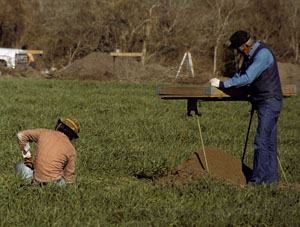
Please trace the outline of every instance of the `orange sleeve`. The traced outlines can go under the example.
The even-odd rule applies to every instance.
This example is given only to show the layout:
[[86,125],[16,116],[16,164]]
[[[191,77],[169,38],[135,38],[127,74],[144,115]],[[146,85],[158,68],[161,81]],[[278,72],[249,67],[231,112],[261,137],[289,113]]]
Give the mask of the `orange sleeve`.
[[27,130],[19,132],[18,133],[17,135],[18,141],[19,146],[21,150],[25,150],[24,149],[26,145],[27,144],[31,142],[37,142],[40,134],[41,133],[43,129],[35,129],[33,130]]
[[74,183],[75,179],[75,166],[76,158],[76,154],[75,149],[74,151],[70,156],[66,166],[65,167],[63,171],[63,178],[64,178],[66,182],[73,183]]

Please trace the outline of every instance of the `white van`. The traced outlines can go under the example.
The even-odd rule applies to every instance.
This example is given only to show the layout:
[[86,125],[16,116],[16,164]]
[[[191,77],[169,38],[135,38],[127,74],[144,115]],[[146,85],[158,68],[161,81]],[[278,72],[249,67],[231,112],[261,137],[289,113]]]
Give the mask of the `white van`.
[[0,48],[0,64],[4,66],[12,69],[23,70],[27,68],[28,68],[28,57],[26,51],[21,49],[5,48]]

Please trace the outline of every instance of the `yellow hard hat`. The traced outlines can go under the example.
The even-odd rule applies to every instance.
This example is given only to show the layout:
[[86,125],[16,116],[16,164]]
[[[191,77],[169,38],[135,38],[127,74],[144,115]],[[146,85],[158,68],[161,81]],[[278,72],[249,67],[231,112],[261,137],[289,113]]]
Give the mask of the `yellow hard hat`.
[[78,134],[80,132],[80,128],[79,124],[76,119],[75,119],[71,117],[68,117],[65,119],[60,118],[58,121],[56,125],[56,129],[58,128],[61,123],[68,127],[69,128],[75,133],[75,137],[77,138],[79,137]]

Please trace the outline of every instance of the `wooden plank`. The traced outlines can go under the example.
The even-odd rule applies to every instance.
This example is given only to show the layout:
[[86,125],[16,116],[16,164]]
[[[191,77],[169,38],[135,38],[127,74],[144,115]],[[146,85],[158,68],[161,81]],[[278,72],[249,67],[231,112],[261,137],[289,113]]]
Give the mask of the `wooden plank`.
[[138,52],[134,53],[136,52],[129,52],[131,53],[127,52],[120,53],[116,52],[111,52],[111,56],[114,57],[142,57],[143,55],[142,53]]
[[[157,97],[165,99],[182,99],[195,98],[205,100],[249,100],[250,96],[249,95],[249,88],[248,86],[237,88],[220,89],[213,87],[208,87],[200,86],[198,87],[158,87],[156,91]],[[282,88],[284,97],[288,97],[296,95],[296,85],[283,85]]]
[[297,85],[283,85],[282,88],[283,95],[286,97],[292,96],[296,96],[297,91],[296,86]]
[[160,87],[158,88],[157,89],[157,95],[162,98],[173,98],[171,97],[178,98],[215,98],[234,97],[247,97],[247,90],[237,89],[227,89],[226,92],[213,87]]
[[28,53],[30,53],[34,55],[39,54],[41,54],[42,56],[43,52],[42,50],[24,50]]

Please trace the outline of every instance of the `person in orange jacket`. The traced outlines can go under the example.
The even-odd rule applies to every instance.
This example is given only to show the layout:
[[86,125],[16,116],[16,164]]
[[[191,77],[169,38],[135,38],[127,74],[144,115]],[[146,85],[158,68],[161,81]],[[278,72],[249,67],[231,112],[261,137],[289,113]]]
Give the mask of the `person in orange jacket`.
[[23,48],[22,49],[26,51],[28,59],[28,65],[32,67],[33,68],[35,68],[36,64],[35,58],[34,58],[33,54],[27,51],[27,46],[25,45],[21,47]]
[[[18,143],[24,159],[24,163],[16,163],[15,170],[17,174],[21,175],[22,179],[27,179],[32,180],[33,183],[42,184],[42,185],[51,182],[56,182],[58,186],[67,183],[73,183],[75,180],[75,171],[76,151],[71,142],[74,138],[78,138],[78,134],[80,130],[80,126],[75,118],[68,117],[65,119],[58,119],[55,130],[45,129],[35,129],[22,131],[17,133]],[[35,158],[31,155],[30,148],[30,142],[36,142],[37,146],[35,152]]]

